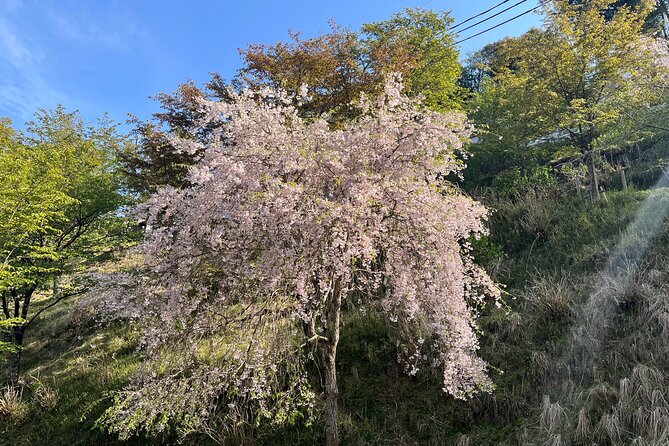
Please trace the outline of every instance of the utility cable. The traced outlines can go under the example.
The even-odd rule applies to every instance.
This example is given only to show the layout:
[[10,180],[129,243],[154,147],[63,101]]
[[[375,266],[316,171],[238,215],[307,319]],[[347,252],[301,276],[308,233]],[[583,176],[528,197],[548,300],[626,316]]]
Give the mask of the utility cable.
[[516,3],[492,15],[462,29],[458,30],[458,33],[460,33],[468,30],[476,26],[492,19],[510,10],[519,5],[528,1],[529,0],[521,0]]
[[511,0],[504,0],[499,3],[488,9],[480,13],[468,18],[461,22],[457,23],[449,28],[449,30],[455,29],[456,28],[470,21],[488,13],[502,5],[509,2]]
[[515,16],[500,23],[486,29],[477,33],[455,42],[453,43],[456,45],[488,32],[499,27],[517,19],[530,13],[542,7],[544,4],[543,2],[533,8]]

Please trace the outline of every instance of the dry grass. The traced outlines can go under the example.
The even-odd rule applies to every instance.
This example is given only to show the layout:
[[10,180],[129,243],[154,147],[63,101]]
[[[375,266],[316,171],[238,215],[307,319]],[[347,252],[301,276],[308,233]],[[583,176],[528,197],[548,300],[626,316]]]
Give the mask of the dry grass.
[[550,437],[544,444],[544,445],[549,446],[565,446],[563,439],[561,434],[555,434]]
[[609,414],[604,414],[600,420],[595,430],[595,437],[599,440],[597,444],[604,444],[621,445],[622,434],[623,432],[623,427],[619,418],[614,412]]
[[595,407],[607,409],[612,407],[618,399],[617,390],[607,383],[600,383],[591,388],[588,393],[587,401],[591,407]]
[[522,295],[523,300],[533,313],[547,319],[560,320],[570,317],[573,313],[574,307],[574,288],[572,283],[564,276],[557,279],[550,276],[542,275],[537,275]]
[[565,411],[559,403],[551,403],[549,396],[544,396],[541,415],[540,416],[540,428],[549,433],[553,433],[559,431],[566,419],[567,415]]
[[[540,381],[550,395],[559,395],[559,399],[552,401],[545,395],[536,424],[530,428],[529,441],[523,444],[544,445],[560,444],[664,446],[669,445],[669,365],[663,356],[669,349],[669,287],[666,283],[669,276],[669,261],[664,257],[653,255],[634,262],[621,256],[601,274],[591,278],[576,279],[571,283],[564,279],[535,278],[526,290],[527,307],[522,313],[524,319],[531,317],[548,322],[565,320],[571,323],[570,336],[564,346],[564,356],[556,357],[541,351],[530,354],[531,367],[545,378]],[[592,289],[586,302],[579,303],[577,295],[569,290]],[[570,376],[560,376],[555,370],[565,367],[565,361],[574,367]]]
[[456,440],[455,446],[470,446],[471,442],[470,443],[470,438],[466,435],[462,435],[462,434],[458,436]]
[[47,384],[38,377],[32,377],[33,383],[33,398],[42,409],[49,411],[54,410],[59,401],[59,392],[55,384],[52,386]]
[[578,441],[585,443],[590,436],[593,430],[592,423],[585,408],[581,408],[578,413],[577,417],[577,421],[575,431],[575,436]]
[[11,386],[7,386],[0,394],[0,416],[17,422],[23,420],[28,413],[28,407],[27,403],[23,401],[22,389]]

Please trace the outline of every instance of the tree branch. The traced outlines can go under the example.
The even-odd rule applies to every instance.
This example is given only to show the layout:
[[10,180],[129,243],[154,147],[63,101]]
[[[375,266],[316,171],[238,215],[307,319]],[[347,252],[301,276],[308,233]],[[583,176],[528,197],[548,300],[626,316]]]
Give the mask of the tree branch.
[[36,313],[31,317],[25,325],[26,327],[30,325],[41,313],[48,309],[53,307],[61,301],[67,298],[86,293],[90,288],[83,288],[83,289],[73,292],[61,295],[48,305],[42,308]]

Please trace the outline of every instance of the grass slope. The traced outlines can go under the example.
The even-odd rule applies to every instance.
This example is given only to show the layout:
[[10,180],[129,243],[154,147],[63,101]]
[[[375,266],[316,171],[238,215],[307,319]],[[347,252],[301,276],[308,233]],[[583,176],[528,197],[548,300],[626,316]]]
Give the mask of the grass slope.
[[[606,261],[649,191],[609,192],[606,200],[593,204],[555,189],[488,203],[498,209],[492,221],[494,233],[478,247],[479,256],[507,287],[508,309],[490,309],[481,317],[482,355],[489,363],[497,391],[466,402],[453,401],[442,393],[438,380],[428,376],[408,377],[395,364],[396,353],[386,320],[374,316],[350,315],[344,320],[339,356],[342,444],[459,445],[588,444],[613,445],[634,444],[662,445],[662,422],[669,426],[669,363],[661,356],[669,352],[669,299],[667,295],[669,226],[665,223],[631,285],[618,290],[611,284],[611,297],[626,302],[614,316],[612,325],[584,382],[576,383],[563,370],[574,366],[569,358],[574,327]],[[28,334],[23,366],[28,385],[23,395],[22,416],[0,419],[0,445],[108,445],[121,444],[95,427],[95,421],[109,404],[109,393],[123,386],[139,365],[136,330],[126,325],[96,326],[70,303],[48,310]],[[239,440],[247,444],[322,444],[322,425],[319,421],[310,427],[300,425],[282,432],[254,431],[254,439]],[[137,439],[122,444],[171,444],[171,439]],[[192,438],[193,444],[204,444],[205,439]]]

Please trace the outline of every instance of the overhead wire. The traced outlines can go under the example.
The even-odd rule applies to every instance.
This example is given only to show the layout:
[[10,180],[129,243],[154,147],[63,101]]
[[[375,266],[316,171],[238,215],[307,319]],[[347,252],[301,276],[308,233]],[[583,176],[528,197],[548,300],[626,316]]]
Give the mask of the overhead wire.
[[[550,0],[540,0],[539,4],[533,8],[532,8],[506,20],[477,33],[462,39],[456,41],[451,44],[452,47],[488,32],[526,15],[535,11],[545,5]],[[461,25],[496,8],[511,0],[506,0],[483,12],[469,18],[455,26]],[[423,69],[424,69],[438,62],[440,60],[437,59],[429,61]],[[495,15],[498,15],[525,1],[523,0],[522,1]],[[452,27],[447,29],[450,30],[455,27]],[[471,25],[468,29],[475,25]]]
[[500,11],[473,24],[466,27],[466,28],[458,30],[458,33],[460,33],[468,30],[494,18],[518,6],[523,3],[527,2],[529,0],[521,0],[516,3]]
[[545,5],[543,1],[535,7],[528,10],[513,17],[486,29],[477,33],[462,39],[455,41],[454,44],[456,45],[481,35],[490,31],[506,24],[519,18],[533,12],[538,9]]
[[503,0],[490,8],[484,11],[466,19],[461,22],[457,23],[450,27],[449,26],[449,30],[455,29],[456,28],[470,21],[488,13],[492,11],[498,7],[504,4],[509,2],[511,0]]

